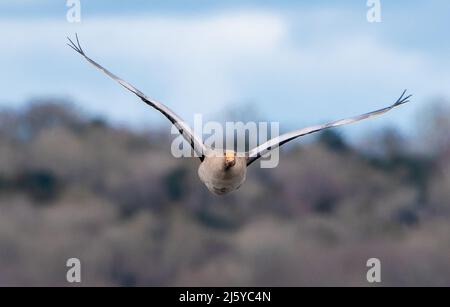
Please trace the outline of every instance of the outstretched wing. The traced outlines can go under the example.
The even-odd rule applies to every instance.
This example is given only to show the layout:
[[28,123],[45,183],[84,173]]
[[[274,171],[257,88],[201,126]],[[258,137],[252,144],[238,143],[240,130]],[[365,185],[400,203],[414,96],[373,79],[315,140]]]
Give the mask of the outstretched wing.
[[82,49],[79,42],[77,34],[76,36],[76,45],[69,37],[68,39],[70,43],[68,43],[69,46],[81,55],[90,63],[98,69],[116,81],[128,90],[132,92],[144,101],[148,105],[156,109],[162,113],[165,117],[169,119],[172,124],[177,128],[180,133],[189,143],[202,162],[204,158],[205,147],[202,141],[194,134],[190,128],[182,119],[166,106],[159,102],[148,97],[129,83],[121,79],[94,61],[87,56]]
[[259,158],[267,153],[271,150],[299,137],[333,127],[350,124],[356,122],[385,113],[393,108],[408,102],[410,101],[408,100],[412,95],[405,96],[406,91],[405,89],[400,97],[395,103],[390,106],[371,112],[357,116],[345,119],[338,120],[330,123],[308,127],[290,132],[287,133],[272,139],[253,149],[248,152],[247,157],[247,166],[254,162]]

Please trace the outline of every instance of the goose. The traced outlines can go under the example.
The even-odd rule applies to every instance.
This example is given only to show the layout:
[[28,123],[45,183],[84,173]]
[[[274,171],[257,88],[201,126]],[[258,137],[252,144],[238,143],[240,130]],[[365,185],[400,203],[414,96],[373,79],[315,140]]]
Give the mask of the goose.
[[76,44],[68,37],[68,45],[96,68],[139,97],[143,102],[162,113],[177,129],[184,139],[189,143],[193,150],[195,155],[201,162],[198,169],[198,174],[201,181],[205,184],[209,191],[217,195],[223,195],[238,189],[245,182],[247,169],[254,162],[264,155],[288,142],[303,136],[331,128],[353,123],[386,113],[392,109],[408,102],[411,95],[405,96],[407,90],[404,90],[399,98],[391,105],[368,113],[335,121],[329,123],[307,127],[289,132],[278,136],[246,152],[238,152],[231,150],[208,148],[199,137],[195,135],[189,126],[174,112],[162,103],[147,96],[130,84],[115,75],[88,57],[82,49],[76,33]]

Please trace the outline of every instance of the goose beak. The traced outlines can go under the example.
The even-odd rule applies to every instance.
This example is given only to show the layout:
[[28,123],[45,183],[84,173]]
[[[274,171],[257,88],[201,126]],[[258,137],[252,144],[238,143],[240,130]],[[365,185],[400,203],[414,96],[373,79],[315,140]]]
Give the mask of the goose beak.
[[227,152],[225,155],[225,167],[224,165],[225,170],[227,170],[232,167],[236,164],[235,154],[233,153]]

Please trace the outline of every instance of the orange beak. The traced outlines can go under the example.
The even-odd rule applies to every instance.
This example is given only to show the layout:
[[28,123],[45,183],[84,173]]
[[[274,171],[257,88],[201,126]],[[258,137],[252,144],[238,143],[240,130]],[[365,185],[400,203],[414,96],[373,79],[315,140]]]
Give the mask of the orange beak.
[[229,169],[230,168],[235,165],[236,162],[235,157],[235,153],[230,151],[226,151],[228,152],[225,152],[225,170]]

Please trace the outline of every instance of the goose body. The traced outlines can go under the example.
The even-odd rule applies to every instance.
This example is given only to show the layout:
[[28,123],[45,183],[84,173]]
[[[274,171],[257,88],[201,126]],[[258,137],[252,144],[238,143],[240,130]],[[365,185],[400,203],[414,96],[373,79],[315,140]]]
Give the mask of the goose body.
[[198,168],[198,174],[201,180],[212,193],[219,195],[223,195],[239,188],[246,179],[247,164],[247,160],[245,156],[238,155],[236,152],[228,150],[225,151],[221,150],[211,150],[205,154],[205,158]]

